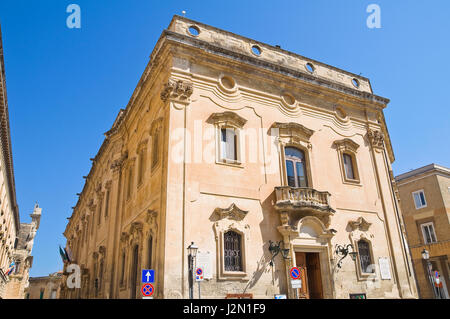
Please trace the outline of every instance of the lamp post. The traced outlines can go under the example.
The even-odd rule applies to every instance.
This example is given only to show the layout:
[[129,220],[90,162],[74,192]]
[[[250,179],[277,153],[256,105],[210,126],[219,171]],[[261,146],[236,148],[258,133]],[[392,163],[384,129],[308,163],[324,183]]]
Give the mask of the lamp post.
[[191,242],[191,244],[187,247],[188,253],[188,258],[189,278],[188,276],[189,284],[189,299],[193,299],[193,273],[194,261],[197,253],[198,247],[193,243],[195,242]]
[[435,299],[439,299],[439,296],[438,291],[435,290],[440,288],[435,287],[431,271],[432,267],[432,265],[429,259],[429,252],[425,249],[421,252],[423,260],[427,263],[426,264],[427,272],[430,284],[434,294]]

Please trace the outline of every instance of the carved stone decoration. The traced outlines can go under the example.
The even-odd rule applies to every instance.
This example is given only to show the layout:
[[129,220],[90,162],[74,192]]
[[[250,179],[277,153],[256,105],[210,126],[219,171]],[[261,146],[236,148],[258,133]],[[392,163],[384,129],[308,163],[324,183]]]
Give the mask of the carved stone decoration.
[[359,144],[350,139],[346,138],[344,139],[335,141],[333,144],[336,145],[337,149],[343,152],[350,151],[348,152],[356,153],[358,148],[359,148]]
[[165,102],[170,99],[175,100],[179,102],[190,103],[189,99],[193,92],[193,83],[181,80],[173,81],[169,80],[169,82],[165,84],[161,93],[161,100]]
[[128,157],[128,153],[127,151],[123,153],[123,154],[120,158],[113,161],[110,167],[114,172],[116,172],[120,170],[120,168],[122,168],[125,161]]
[[227,126],[230,125],[235,127],[242,128],[245,124],[248,121],[235,113],[230,111],[225,111],[227,112],[218,113],[214,113],[208,118],[207,123],[218,124]]
[[367,231],[370,227],[372,224],[367,222],[363,217],[359,217],[356,221],[349,221],[348,225],[351,227],[352,231],[358,229],[361,231]]
[[157,215],[158,215],[156,211],[152,210],[148,210],[147,212],[146,221],[152,228],[157,228]]
[[292,122],[286,123],[275,122],[271,127],[271,130],[278,129],[279,131],[279,139],[284,140],[288,143],[299,143],[299,141],[304,141],[308,142],[310,138],[314,132],[313,130],[307,128],[300,124]]
[[122,232],[120,237],[120,241],[122,242],[126,242],[128,240],[129,236],[129,234],[125,232]]
[[226,218],[234,220],[239,221],[243,220],[248,213],[248,211],[244,211],[239,208],[233,203],[227,209],[215,208],[214,213],[218,215],[220,219],[224,219]]
[[383,149],[384,147],[384,135],[381,131],[368,129],[367,134],[369,140],[373,148],[379,149]]
[[99,248],[99,252],[103,257],[105,255],[106,251],[106,247],[104,246],[100,246]]
[[101,191],[102,189],[102,184],[103,183],[99,182],[96,187],[95,190],[95,191],[98,195]]

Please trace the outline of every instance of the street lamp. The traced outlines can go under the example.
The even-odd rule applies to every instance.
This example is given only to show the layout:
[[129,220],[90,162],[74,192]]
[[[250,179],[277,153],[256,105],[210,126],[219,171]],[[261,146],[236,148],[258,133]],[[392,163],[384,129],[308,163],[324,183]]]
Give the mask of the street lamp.
[[[337,256],[341,256],[341,257],[337,264],[338,268],[341,268],[341,264],[343,259],[349,254],[354,262],[356,260],[357,252],[355,252],[352,244],[349,244],[345,246],[337,245],[336,248],[335,252]],[[351,250],[353,251],[349,252],[349,248],[353,249]]]
[[188,253],[188,259],[189,275],[189,279],[188,277],[189,283],[189,298],[193,300],[193,274],[194,260],[197,254],[198,247],[193,243],[195,242],[191,242],[191,244],[187,247]]
[[427,271],[430,284],[432,288],[435,298],[436,299],[440,298],[438,297],[438,293],[436,290],[436,289],[440,289],[434,286],[434,283],[431,271],[432,267],[432,265],[429,259],[429,254],[428,250],[424,249],[421,254],[423,259],[426,263],[427,267]]

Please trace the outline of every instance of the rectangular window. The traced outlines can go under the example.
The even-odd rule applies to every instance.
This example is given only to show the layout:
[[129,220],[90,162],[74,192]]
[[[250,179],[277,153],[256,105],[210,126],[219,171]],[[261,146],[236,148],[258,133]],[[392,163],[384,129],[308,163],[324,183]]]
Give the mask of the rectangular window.
[[435,243],[437,242],[436,235],[434,230],[434,226],[432,222],[428,222],[430,223],[425,223],[421,225],[423,235],[424,239],[424,243],[427,244]]
[[139,162],[138,181],[138,185],[140,185],[142,183],[143,179],[143,177],[145,169],[145,148],[142,148],[139,154]]
[[228,160],[237,161],[237,135],[235,129],[231,128],[222,128],[221,131],[221,158],[224,159]]
[[110,189],[108,188],[106,193],[105,208],[105,218],[109,217],[108,216],[109,206],[110,193]]
[[353,167],[352,157],[348,154],[344,153],[343,155],[343,159],[345,172],[346,178],[354,180],[355,178]]
[[422,190],[411,193],[413,194],[413,196],[416,209],[419,209],[427,206],[425,198],[424,191]]
[[133,167],[131,166],[129,167],[128,176],[128,181],[127,196],[128,200],[130,198],[132,189],[133,171]]
[[158,159],[159,145],[159,131],[156,131],[154,134],[152,142],[152,168],[154,168],[158,163]]

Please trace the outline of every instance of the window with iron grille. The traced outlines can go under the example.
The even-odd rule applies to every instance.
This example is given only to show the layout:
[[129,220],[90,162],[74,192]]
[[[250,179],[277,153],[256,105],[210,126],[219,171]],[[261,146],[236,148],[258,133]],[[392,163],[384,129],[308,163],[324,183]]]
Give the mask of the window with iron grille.
[[357,246],[358,244],[358,250],[361,268],[362,272],[365,273],[370,273],[374,272],[374,270],[372,266],[371,268],[372,262],[371,254],[370,249],[370,245],[367,241],[363,240],[359,240]]
[[241,235],[233,231],[229,231],[224,234],[224,253],[225,267],[225,271],[243,271],[242,262],[242,256]]

